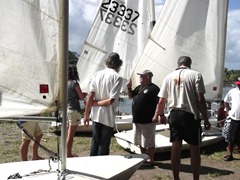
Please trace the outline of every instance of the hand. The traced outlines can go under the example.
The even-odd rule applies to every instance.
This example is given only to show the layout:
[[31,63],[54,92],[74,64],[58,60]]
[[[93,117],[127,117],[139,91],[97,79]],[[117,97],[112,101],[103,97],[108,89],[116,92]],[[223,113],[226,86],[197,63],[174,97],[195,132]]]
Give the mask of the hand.
[[152,120],[152,123],[158,123],[158,116],[154,116]]
[[162,116],[160,116],[160,124],[166,124],[167,122],[166,116],[164,115]]
[[84,127],[88,127],[89,125],[89,119],[85,119],[84,117]]
[[127,84],[127,88],[131,89],[132,85],[132,80],[130,79]]
[[208,121],[204,121],[204,126],[205,130],[210,130],[211,128],[211,123],[207,120]]

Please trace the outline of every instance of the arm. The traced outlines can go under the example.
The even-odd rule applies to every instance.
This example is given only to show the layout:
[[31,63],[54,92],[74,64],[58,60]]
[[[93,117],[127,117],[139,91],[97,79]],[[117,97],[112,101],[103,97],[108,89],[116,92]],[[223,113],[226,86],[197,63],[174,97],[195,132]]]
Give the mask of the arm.
[[131,90],[132,86],[132,83],[131,78],[127,84],[127,94],[130,99],[134,98],[133,97],[132,88]]
[[96,101],[98,100],[94,100],[93,102],[93,106],[108,106],[114,103],[115,99],[111,98],[108,99]]
[[84,116],[84,126],[88,126],[89,124],[89,115],[91,108],[92,107],[95,95],[95,93],[93,92],[89,92],[87,97],[85,109]]
[[157,123],[158,121],[158,116],[160,116],[160,123],[162,124],[166,124],[166,118],[164,114],[164,110],[166,102],[166,98],[159,98],[159,101],[156,107],[155,113],[152,121],[154,122],[152,123]]
[[225,102],[225,103],[226,116],[228,116],[229,112],[231,109],[230,104],[227,102]]
[[201,113],[204,120],[204,125],[206,130],[211,128],[211,125],[208,119],[208,115],[207,110],[206,101],[203,93],[196,93],[196,100],[197,106],[200,112]]
[[83,98],[87,95],[83,93],[79,85],[75,87],[75,89],[77,93],[80,100],[85,99]]

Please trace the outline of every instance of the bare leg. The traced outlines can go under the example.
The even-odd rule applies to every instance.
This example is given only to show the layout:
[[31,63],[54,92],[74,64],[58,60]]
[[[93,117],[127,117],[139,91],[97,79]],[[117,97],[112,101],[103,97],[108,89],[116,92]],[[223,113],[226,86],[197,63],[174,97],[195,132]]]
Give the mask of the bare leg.
[[140,145],[140,150],[142,154],[146,154],[146,148],[144,148],[141,146]]
[[29,159],[27,157],[28,153],[28,149],[30,141],[31,140],[24,140],[23,138],[22,143],[20,147],[21,158],[23,161],[27,161]]
[[74,155],[72,155],[72,151],[71,153],[72,149],[73,141],[76,130],[78,126],[79,125],[75,125],[73,126],[69,125],[67,135],[67,157],[74,157]]
[[151,163],[154,163],[154,157],[155,151],[155,147],[150,147],[152,148],[148,148],[149,158]]
[[200,153],[200,147],[197,145],[190,145],[191,157],[191,165],[193,173],[193,179],[195,180],[199,180],[200,166],[201,162]]
[[229,141],[228,145],[229,143],[229,156],[233,157],[234,143],[233,143]]
[[182,140],[178,140],[172,143],[171,158],[172,169],[174,178],[174,180],[180,180],[179,173],[180,169],[181,155]]
[[[32,160],[37,160],[44,159],[38,155],[38,153],[39,145],[35,142],[33,142],[32,152],[33,150],[32,155]],[[43,134],[41,134],[37,136],[36,135],[35,139],[39,144],[42,138]]]

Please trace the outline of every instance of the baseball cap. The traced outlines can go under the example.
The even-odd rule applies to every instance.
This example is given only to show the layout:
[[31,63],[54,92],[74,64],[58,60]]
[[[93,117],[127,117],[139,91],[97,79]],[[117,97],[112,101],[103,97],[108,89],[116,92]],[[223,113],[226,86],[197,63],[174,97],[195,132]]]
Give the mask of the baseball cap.
[[240,78],[239,76],[236,80],[235,84],[238,85],[240,85]]
[[141,75],[149,75],[151,78],[153,75],[153,73],[149,70],[145,70],[136,74]]

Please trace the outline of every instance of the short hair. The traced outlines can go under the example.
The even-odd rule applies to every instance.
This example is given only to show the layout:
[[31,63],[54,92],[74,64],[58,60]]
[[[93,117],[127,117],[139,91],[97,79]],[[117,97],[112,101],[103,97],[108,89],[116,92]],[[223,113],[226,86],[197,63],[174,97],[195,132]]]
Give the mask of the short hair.
[[180,58],[179,56],[178,62],[178,66],[184,65],[185,66],[189,67],[190,69],[192,62],[192,61],[190,57],[188,56],[181,56]]

